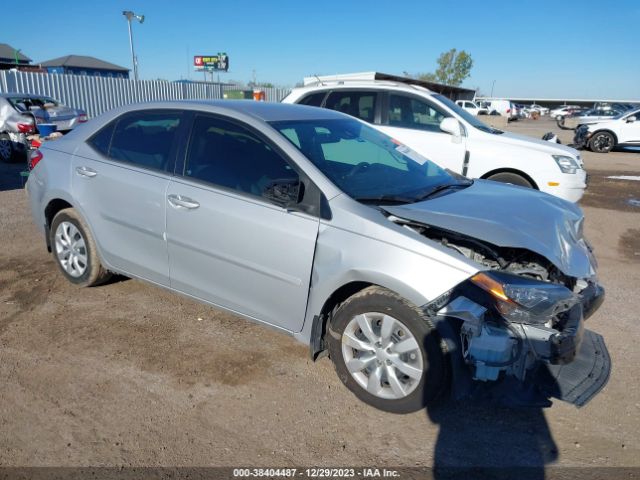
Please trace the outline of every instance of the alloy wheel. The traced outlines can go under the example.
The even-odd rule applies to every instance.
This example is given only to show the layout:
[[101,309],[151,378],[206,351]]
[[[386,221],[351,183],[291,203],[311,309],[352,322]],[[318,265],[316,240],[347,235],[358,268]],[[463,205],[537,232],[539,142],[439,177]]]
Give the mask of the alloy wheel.
[[347,369],[356,382],[369,393],[382,399],[399,399],[405,397],[415,390],[422,378],[424,371],[423,355],[417,340],[407,327],[394,317],[379,312],[369,312],[354,316],[347,325],[342,335],[342,354]]
[[85,240],[77,227],[73,223],[66,221],[62,221],[58,226],[55,233],[55,247],[57,259],[64,270],[72,277],[77,278],[83,275],[87,269],[88,263],[88,255]]
[[607,150],[612,148],[612,140],[610,136],[606,134],[598,134],[594,139],[593,144],[596,150],[601,151]]

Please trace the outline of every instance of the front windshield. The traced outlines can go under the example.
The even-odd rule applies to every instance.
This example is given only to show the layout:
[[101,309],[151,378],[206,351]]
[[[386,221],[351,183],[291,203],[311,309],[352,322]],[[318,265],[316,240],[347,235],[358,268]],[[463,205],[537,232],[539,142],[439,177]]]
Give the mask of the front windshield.
[[615,119],[619,119],[623,117],[624,116],[628,118],[628,117],[633,116],[640,117],[640,108],[639,110],[631,111],[632,112],[626,111],[621,113],[612,118]]
[[365,202],[388,203],[408,203],[420,200],[437,190],[451,186],[463,186],[469,183],[467,179],[449,173],[404,145],[367,125],[356,120],[346,119],[329,119],[282,121],[274,122],[270,124],[291,142],[339,188],[354,199]]
[[457,114],[459,116],[463,118],[467,123],[476,128],[483,131],[496,134],[504,132],[489,126],[480,121],[477,116],[475,116],[452,101],[448,98],[440,94],[437,94],[432,96],[435,98]]

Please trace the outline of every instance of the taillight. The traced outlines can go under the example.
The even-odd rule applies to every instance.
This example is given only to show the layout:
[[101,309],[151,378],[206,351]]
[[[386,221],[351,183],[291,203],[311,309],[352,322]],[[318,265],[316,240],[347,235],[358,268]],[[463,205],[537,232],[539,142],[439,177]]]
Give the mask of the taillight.
[[88,118],[86,114],[80,114],[78,117],[78,122],[80,123],[84,123],[88,121]]
[[506,112],[506,113],[510,113],[511,109],[507,109]]
[[43,159],[43,155],[41,151],[37,149],[31,152],[29,164],[29,170],[33,170],[38,163]]
[[23,123],[17,123],[17,127],[19,132],[22,133],[30,133],[34,131],[35,129],[33,124]]
[[36,139],[33,139],[31,142],[31,147],[35,149],[39,148],[42,144],[42,142]]

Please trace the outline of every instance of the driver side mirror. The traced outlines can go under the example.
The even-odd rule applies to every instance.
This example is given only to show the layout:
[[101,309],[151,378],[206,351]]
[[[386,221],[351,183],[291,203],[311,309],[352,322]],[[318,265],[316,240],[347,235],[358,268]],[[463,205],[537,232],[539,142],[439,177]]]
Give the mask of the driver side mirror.
[[458,120],[452,117],[447,117],[442,120],[440,124],[440,128],[443,132],[448,133],[456,137],[460,137],[462,132]]
[[279,179],[271,181],[264,189],[262,195],[265,198],[276,205],[285,208],[298,204],[302,200],[304,192],[304,184],[298,179]]
[[626,119],[627,124],[628,123],[632,123],[636,121],[636,116],[634,115],[631,116]]

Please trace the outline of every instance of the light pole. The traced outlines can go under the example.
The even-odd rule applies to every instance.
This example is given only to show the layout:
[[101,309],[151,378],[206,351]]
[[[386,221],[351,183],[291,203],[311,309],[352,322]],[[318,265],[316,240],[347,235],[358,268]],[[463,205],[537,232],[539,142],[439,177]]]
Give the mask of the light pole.
[[144,15],[137,15],[131,11],[123,11],[122,13],[126,18],[128,22],[129,37],[131,54],[134,73],[134,77],[137,82],[138,78],[138,72],[137,57],[135,56],[133,42],[132,29],[131,20],[136,19],[141,25],[144,21],[145,17]]
[[494,88],[496,81],[497,80],[493,80],[492,85],[490,97],[493,98]]

